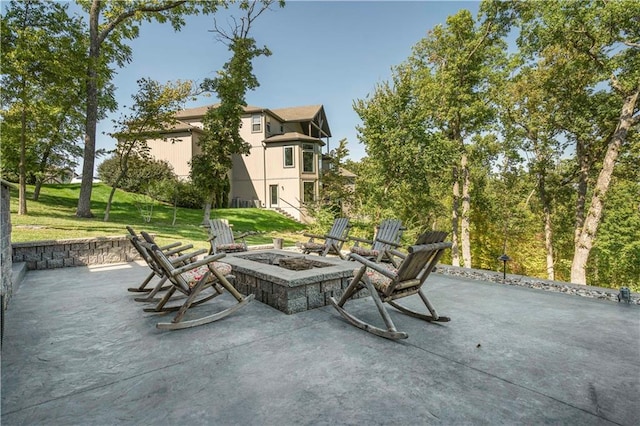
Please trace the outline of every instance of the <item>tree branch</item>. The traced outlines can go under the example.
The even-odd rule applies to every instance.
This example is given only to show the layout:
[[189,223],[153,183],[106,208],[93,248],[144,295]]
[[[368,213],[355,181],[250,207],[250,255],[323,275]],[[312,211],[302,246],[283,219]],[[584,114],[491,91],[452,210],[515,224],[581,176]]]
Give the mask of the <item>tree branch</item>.
[[104,41],[111,31],[115,28],[122,22],[129,18],[138,12],[159,12],[172,9],[186,3],[186,0],[179,0],[177,1],[173,1],[162,5],[154,6],[146,6],[134,7],[134,8],[122,13],[106,24],[102,31],[100,31],[98,38],[100,44]]

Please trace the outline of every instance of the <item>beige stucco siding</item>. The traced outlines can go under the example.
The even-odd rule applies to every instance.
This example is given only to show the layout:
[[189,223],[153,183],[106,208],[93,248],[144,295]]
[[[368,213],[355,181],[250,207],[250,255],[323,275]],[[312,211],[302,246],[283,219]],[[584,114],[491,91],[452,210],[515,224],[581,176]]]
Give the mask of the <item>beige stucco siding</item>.
[[192,134],[185,132],[186,133],[173,134],[167,140],[159,139],[151,140],[147,142],[150,149],[150,153],[155,159],[162,160],[169,162],[173,166],[174,172],[179,178],[188,178],[190,171],[189,161],[192,159],[193,155],[197,155],[200,151],[196,143],[198,137],[197,133]]

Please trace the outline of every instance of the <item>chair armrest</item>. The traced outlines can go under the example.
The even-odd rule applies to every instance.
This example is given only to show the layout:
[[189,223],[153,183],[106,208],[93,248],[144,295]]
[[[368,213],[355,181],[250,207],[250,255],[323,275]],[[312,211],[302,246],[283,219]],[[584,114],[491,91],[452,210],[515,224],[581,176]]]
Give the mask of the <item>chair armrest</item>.
[[325,235],[321,237],[318,237],[327,240],[331,239],[333,240],[337,240],[343,242],[347,242],[348,240],[348,236],[347,238],[333,237],[335,236]]
[[173,250],[167,251],[165,253],[166,256],[169,256],[175,254],[180,253],[189,249],[193,248],[193,245],[191,244],[187,244],[189,245],[181,246]]
[[[207,256],[200,260],[183,266],[175,269],[171,272],[171,276],[175,276],[185,272],[208,264],[218,260],[225,257],[227,255],[224,253],[219,253],[219,254]],[[202,250],[205,251],[207,250]]]
[[360,242],[369,244],[373,244],[373,242],[374,241],[363,238],[355,237],[349,237],[350,240],[355,240],[353,241]]
[[352,258],[365,266],[374,270],[391,279],[397,278],[395,274],[386,268],[359,255],[354,253],[350,253],[350,258]]
[[199,249],[199,250],[189,253],[180,256],[174,259],[170,259],[171,263],[174,264],[183,262],[201,254],[207,253],[207,249]]
[[234,238],[243,239],[247,236],[251,235],[253,233],[251,232],[246,232],[239,234],[236,236],[234,236]]
[[179,242],[175,242],[164,246],[158,247],[161,249],[159,250],[165,251],[179,246],[183,243]]
[[394,242],[381,239],[377,239],[377,241],[382,243],[385,244],[396,247],[400,247],[402,244]]
[[387,250],[387,252],[393,255],[402,258],[400,259],[405,259],[407,256],[407,254],[403,252],[393,249],[389,249],[391,250]]
[[303,237],[304,236],[311,238],[317,238],[324,239],[325,237],[321,235],[305,233],[303,233]]

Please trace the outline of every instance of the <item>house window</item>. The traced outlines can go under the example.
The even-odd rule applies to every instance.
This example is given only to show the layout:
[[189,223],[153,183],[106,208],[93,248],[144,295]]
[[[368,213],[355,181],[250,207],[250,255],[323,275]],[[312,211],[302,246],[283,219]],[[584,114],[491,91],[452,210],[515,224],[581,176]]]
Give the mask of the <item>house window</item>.
[[270,134],[271,132],[271,124],[272,123],[268,122],[266,124],[266,130],[267,134]]
[[294,147],[292,146],[285,146],[284,149],[284,167],[294,167]]
[[261,115],[257,114],[256,115],[252,115],[252,132],[260,132],[261,130]]
[[303,155],[302,161],[303,165],[303,172],[308,173],[314,173],[315,171],[314,161],[315,157],[314,152],[314,146],[311,144],[303,144],[303,151],[302,155]]
[[303,202],[306,203],[313,202],[315,199],[315,182],[311,181],[304,181],[303,184]]
[[284,134],[284,126],[282,125],[280,125],[280,133],[283,134]]
[[278,193],[278,185],[269,185],[270,201],[270,205],[273,206],[278,206],[278,198],[279,200]]

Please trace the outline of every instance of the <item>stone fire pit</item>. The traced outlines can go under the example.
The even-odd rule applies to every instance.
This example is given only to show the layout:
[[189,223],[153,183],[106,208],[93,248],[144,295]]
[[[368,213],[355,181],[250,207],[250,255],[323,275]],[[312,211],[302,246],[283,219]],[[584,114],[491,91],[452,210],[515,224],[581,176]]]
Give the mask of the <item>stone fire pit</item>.
[[277,309],[288,314],[300,312],[324,306],[329,304],[329,296],[339,297],[347,286],[353,275],[353,270],[358,267],[357,263],[330,257],[320,257],[316,255],[303,255],[282,250],[259,250],[248,252],[228,254],[222,261],[231,265],[236,278],[235,285],[238,291],[244,294],[254,294],[256,299]]

